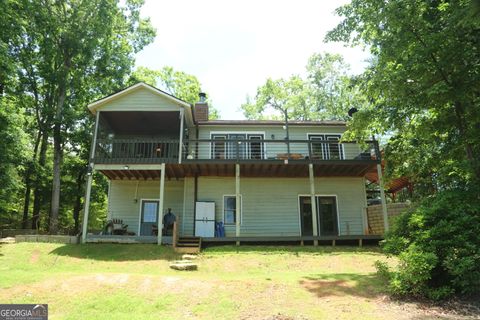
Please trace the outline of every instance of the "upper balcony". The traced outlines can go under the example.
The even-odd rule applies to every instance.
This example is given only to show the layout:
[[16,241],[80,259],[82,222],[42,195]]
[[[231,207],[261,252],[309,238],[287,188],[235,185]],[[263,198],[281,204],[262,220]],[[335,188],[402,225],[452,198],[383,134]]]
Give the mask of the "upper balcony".
[[109,136],[97,139],[94,158],[95,164],[147,164],[170,163],[268,163],[277,164],[310,162],[319,163],[353,163],[378,162],[379,156],[376,141],[367,141],[363,143],[351,142],[341,142],[336,139],[324,140],[320,139],[300,140],[268,140],[252,137],[248,139],[217,139],[183,140],[181,144],[179,139],[157,138],[117,138]]

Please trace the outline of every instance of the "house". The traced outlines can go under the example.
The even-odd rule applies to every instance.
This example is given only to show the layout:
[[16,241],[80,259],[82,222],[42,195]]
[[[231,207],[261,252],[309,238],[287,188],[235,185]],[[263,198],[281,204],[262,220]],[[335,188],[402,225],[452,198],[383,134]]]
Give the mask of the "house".
[[[109,179],[108,204],[108,220],[119,219],[126,225],[126,237],[135,237],[141,241],[161,243],[169,238],[156,231],[168,209],[176,216],[178,234],[182,237],[203,235],[203,241],[256,241],[307,240],[315,242],[327,239],[361,239],[367,237],[365,175],[376,170],[381,160],[375,140],[360,143],[339,141],[347,126],[342,121],[289,121],[288,126],[283,121],[221,120],[208,120],[208,105],[203,98],[194,106],[147,84],[139,83],[93,103],[87,106],[96,119],[89,170],[99,171]],[[224,224],[224,238],[214,237],[212,230],[203,231],[206,221],[203,212],[205,203],[214,214],[214,220]],[[88,179],[84,215],[82,242],[93,241],[103,236],[90,234],[87,227],[92,177],[91,173]]]

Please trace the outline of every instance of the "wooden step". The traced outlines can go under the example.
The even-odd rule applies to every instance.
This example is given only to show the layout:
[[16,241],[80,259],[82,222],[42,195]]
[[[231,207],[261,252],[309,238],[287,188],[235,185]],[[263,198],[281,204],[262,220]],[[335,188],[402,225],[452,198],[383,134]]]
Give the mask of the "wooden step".
[[198,267],[197,264],[189,260],[183,260],[179,261],[174,261],[174,262],[170,264],[170,268],[177,270],[188,271],[193,270],[197,270]]
[[199,253],[201,248],[201,238],[199,237],[179,237],[176,243],[175,251],[181,253]]
[[177,242],[177,246],[181,246],[179,245],[186,246],[199,246],[199,242]]
[[200,253],[200,248],[198,247],[175,247],[174,250],[175,252],[185,254],[196,254]]

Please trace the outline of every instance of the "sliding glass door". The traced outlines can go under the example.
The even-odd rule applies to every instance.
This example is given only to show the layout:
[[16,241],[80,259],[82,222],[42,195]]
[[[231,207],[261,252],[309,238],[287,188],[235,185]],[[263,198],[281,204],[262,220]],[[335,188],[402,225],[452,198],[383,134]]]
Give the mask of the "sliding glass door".
[[[338,235],[338,216],[336,198],[335,196],[315,196],[317,210],[316,214],[317,218],[317,227],[320,236],[334,236]],[[311,196],[299,196],[299,210],[302,236],[313,236],[313,222],[312,215]]]
[[340,135],[334,134],[316,134],[314,135],[309,135],[309,140],[313,142],[311,142],[311,154],[313,159],[326,160],[340,160],[344,159],[343,148],[343,144],[339,143]]
[[263,134],[232,133],[232,134],[212,134],[211,153],[211,159],[237,159],[237,155],[239,159],[264,159],[264,144],[262,141],[264,138]]

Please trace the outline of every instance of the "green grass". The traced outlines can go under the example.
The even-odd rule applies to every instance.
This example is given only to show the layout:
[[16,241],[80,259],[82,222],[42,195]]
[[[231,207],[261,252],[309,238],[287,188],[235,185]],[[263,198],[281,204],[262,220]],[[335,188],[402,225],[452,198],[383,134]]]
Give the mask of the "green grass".
[[378,301],[384,294],[384,284],[377,276],[373,265],[376,260],[388,261],[386,257],[376,248],[333,247],[303,247],[227,246],[207,248],[198,258],[199,270],[195,272],[179,272],[169,268],[169,262],[181,258],[169,247],[150,245],[115,245],[111,244],[69,245],[41,243],[21,243],[0,246],[0,302],[5,303],[49,303],[50,319],[181,319],[185,318],[200,319],[220,318],[225,319],[265,319],[279,314],[284,317],[316,319],[326,318],[343,318],[388,319],[389,314]]

